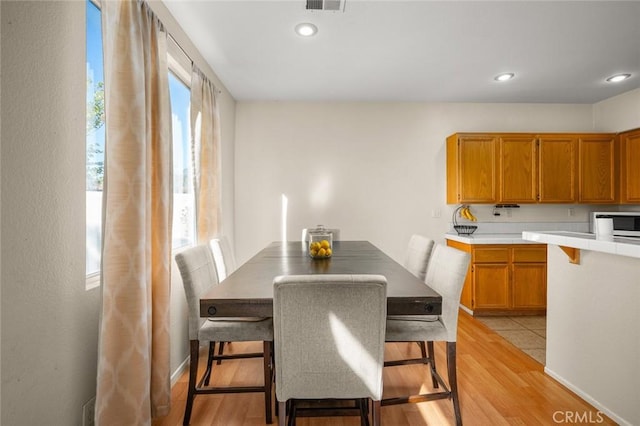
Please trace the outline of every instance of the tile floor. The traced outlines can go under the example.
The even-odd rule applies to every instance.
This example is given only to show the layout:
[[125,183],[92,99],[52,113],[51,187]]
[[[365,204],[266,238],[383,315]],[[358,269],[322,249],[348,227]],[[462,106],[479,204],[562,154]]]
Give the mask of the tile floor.
[[545,366],[546,360],[546,316],[507,316],[505,317],[474,317],[478,320],[483,323],[517,347]]

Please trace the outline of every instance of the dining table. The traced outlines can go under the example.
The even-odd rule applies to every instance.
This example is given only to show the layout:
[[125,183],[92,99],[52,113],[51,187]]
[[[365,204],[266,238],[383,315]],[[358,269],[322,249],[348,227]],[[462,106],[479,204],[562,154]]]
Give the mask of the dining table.
[[269,244],[217,285],[212,287],[200,297],[200,317],[273,317],[273,281],[275,277],[284,275],[331,274],[373,274],[385,276],[387,280],[387,315],[440,315],[442,308],[442,296],[369,241],[333,241],[331,257],[319,259],[310,257],[307,243],[298,241],[277,241]]

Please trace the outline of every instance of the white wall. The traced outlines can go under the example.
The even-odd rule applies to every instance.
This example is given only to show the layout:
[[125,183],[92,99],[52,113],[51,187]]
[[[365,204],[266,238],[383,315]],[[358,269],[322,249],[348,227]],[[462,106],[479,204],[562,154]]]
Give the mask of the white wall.
[[[1,266],[2,297],[1,306],[2,346],[1,350],[2,398],[0,423],[8,425],[81,425],[82,405],[95,395],[96,380],[98,319],[100,298],[99,289],[85,291],[85,237],[84,233],[85,179],[85,103],[86,93],[85,58],[85,3],[81,1],[15,2],[1,1],[1,69],[2,115],[0,176],[2,200],[0,211],[2,241]],[[233,143],[235,127],[235,102],[198,55],[161,3],[153,2],[152,6],[169,31],[221,89],[223,187],[222,185],[224,232],[233,233]],[[175,265],[171,305],[171,365],[173,371],[187,357],[186,311],[181,281]]]
[[2,252],[2,424],[80,424],[82,405],[95,394],[95,381],[99,292],[85,291],[84,238],[84,199],[85,73],[84,2],[6,2],[2,1],[2,10],[2,145],[1,162],[2,202],[1,206]]
[[620,424],[640,425],[640,329],[640,311],[637,306],[640,301],[640,284],[637,279],[640,272],[640,259],[582,250],[580,265],[570,264],[566,255],[556,246],[550,245],[548,251],[548,286],[546,372],[560,381],[596,407],[604,411]]
[[595,130],[605,132],[619,132],[634,129],[640,127],[640,88],[608,99],[600,102],[593,105],[594,123]]
[[[341,239],[367,239],[398,260],[403,256],[407,241],[412,233],[420,233],[441,241],[448,228],[454,206],[446,206],[445,139],[452,133],[465,131],[564,132],[593,131],[592,105],[375,103],[238,102],[236,115],[236,237],[238,260],[245,261],[267,243],[281,238],[281,195],[287,195],[289,203],[287,230],[289,240],[298,240],[302,228],[321,224],[341,229]],[[507,221],[586,221],[590,206],[575,206],[576,216],[568,219],[566,206],[523,206]],[[473,207],[480,220],[492,221],[491,206]],[[433,209],[441,213],[441,218],[432,218]]]

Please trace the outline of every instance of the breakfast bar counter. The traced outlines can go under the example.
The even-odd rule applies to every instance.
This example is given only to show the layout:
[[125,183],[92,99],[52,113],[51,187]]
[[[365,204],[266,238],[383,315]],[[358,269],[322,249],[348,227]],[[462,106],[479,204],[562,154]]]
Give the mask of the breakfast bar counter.
[[598,239],[591,233],[557,232],[523,232],[523,238],[531,242],[547,244],[547,339],[545,372],[560,382],[620,424],[640,425],[640,327],[640,244],[637,239],[618,237]]

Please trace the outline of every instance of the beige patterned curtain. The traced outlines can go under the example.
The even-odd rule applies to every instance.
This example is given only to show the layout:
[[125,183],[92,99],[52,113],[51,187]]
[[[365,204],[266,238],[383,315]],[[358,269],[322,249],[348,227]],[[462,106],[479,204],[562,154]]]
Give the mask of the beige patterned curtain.
[[208,241],[217,235],[220,223],[219,180],[219,172],[220,116],[215,94],[215,88],[209,79],[194,65],[192,73],[191,88],[191,124],[192,146],[194,166],[194,186],[196,197],[197,225],[198,242],[203,243]]
[[116,1],[102,0],[102,17],[104,57],[106,132],[102,276],[102,306],[99,343],[96,408],[96,425],[151,425],[151,418],[166,415],[170,407],[169,318],[172,203],[172,159],[171,124],[166,47],[166,31],[145,2],[133,0]]

